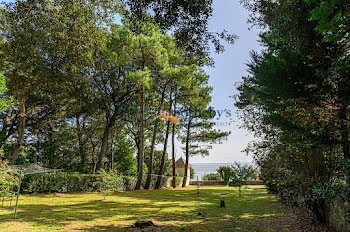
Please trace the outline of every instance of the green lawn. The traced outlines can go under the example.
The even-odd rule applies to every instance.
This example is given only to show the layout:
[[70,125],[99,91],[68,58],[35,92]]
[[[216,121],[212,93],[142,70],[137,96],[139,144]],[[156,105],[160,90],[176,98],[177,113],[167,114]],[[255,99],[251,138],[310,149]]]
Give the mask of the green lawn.
[[[278,202],[275,196],[267,193],[263,186],[251,186],[243,191],[243,197],[239,199],[237,190],[230,187],[201,187],[198,195],[195,187],[149,191],[118,192],[103,199],[102,195],[91,193],[61,194],[26,196],[20,196],[18,219],[13,219],[13,208],[6,207],[0,210],[0,231],[135,231],[128,229],[136,220],[151,220],[159,226],[156,231],[262,231],[294,231],[293,226],[296,220],[290,210]],[[219,208],[220,200],[225,200],[226,208]]]

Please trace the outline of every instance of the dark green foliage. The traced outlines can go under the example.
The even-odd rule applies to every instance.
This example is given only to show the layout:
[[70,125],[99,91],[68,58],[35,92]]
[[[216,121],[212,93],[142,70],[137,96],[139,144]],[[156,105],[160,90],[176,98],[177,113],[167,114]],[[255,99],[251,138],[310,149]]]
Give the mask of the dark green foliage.
[[193,168],[191,166],[190,169],[190,177],[192,180],[195,176],[195,172]]
[[230,178],[232,174],[232,170],[231,167],[227,166],[220,166],[217,170],[217,171],[223,180],[224,181],[224,185],[228,185]]
[[266,29],[260,35],[264,49],[259,53],[252,53],[249,65],[249,74],[238,87],[239,93],[236,104],[241,109],[244,126],[260,139],[248,145],[247,152],[252,153],[261,170],[260,178],[265,181],[269,191],[276,193],[285,201],[310,209],[320,221],[326,222],[332,202],[338,200],[349,202],[348,188],[349,184],[349,169],[346,164],[350,158],[349,119],[350,90],[349,86],[350,60],[348,35],[350,31],[349,22],[350,9],[348,1],[338,0],[331,1],[315,0],[295,1],[243,0],[244,4],[252,13],[251,22]]
[[119,136],[117,141],[115,145],[114,154],[114,158],[113,162],[114,164],[114,168],[119,171],[122,175],[136,175],[137,171],[137,161],[135,157],[134,156],[134,149],[133,145],[130,141],[126,140],[124,136]]
[[[157,176],[155,175],[153,175],[151,179],[150,185],[150,189],[154,189],[156,185],[157,180]],[[161,178],[160,187],[166,187],[167,182],[169,177],[164,176]],[[142,187],[144,187],[146,184],[146,178],[144,178],[142,183]]]
[[31,194],[52,193],[61,193],[84,192],[94,192],[102,190],[102,180],[101,176],[97,175],[85,174],[74,173],[60,172],[55,173],[35,174],[30,175],[26,175],[22,183],[22,189],[23,193]]
[[130,191],[134,190],[137,180],[137,178],[136,177],[124,176],[123,179],[124,190],[126,191]]
[[[63,172],[58,172],[56,173],[34,174],[30,175],[26,175],[23,179],[21,187],[23,193],[30,194],[55,193],[62,193],[85,192],[99,192],[105,190],[105,184],[103,183],[103,179],[101,175],[84,174]],[[119,183],[114,184],[113,186],[119,186],[114,190],[119,190],[130,191],[134,189],[136,184],[137,178],[133,176],[120,176]],[[168,177],[162,177],[161,187],[166,187]],[[157,178],[154,176],[152,179],[152,189]],[[177,180],[178,182],[182,180]]]
[[[233,44],[237,37],[237,36],[230,34],[225,30],[218,32],[209,32],[208,27],[209,19],[211,18],[213,9],[213,4],[212,0],[188,1],[148,0],[140,0],[136,1],[130,0],[122,0],[127,7],[128,12],[132,15],[133,20],[140,21],[145,21],[145,14],[152,12],[155,20],[163,30],[170,30],[174,31],[176,42],[178,46],[192,56],[194,56],[203,61],[209,58],[210,60],[210,41],[214,46],[217,52],[219,53],[224,51],[222,40],[227,42]],[[210,64],[213,64],[211,59]]]
[[239,195],[241,198],[241,194],[242,186],[245,185],[246,185],[248,180],[256,179],[256,171],[252,166],[248,165],[242,165],[236,162],[231,167],[231,174],[229,180],[229,186],[239,187]]

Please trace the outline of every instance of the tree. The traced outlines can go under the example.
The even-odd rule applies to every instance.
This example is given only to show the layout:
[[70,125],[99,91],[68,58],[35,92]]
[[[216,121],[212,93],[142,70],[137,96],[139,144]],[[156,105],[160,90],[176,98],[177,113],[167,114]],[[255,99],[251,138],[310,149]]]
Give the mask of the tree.
[[76,73],[81,72],[88,71],[88,67],[91,63],[93,52],[93,48],[100,43],[101,30],[98,29],[109,16],[107,7],[112,6],[108,1],[102,4],[94,1],[19,1],[12,3],[5,4],[1,11],[1,34],[5,41],[1,47],[2,58],[6,66],[1,67],[8,81],[9,94],[13,96],[20,111],[16,143],[9,159],[10,163],[14,164],[24,140],[26,117],[26,105],[28,100],[34,92],[44,83],[53,82],[64,82],[74,79]]
[[231,166],[231,171],[229,181],[229,185],[231,186],[238,187],[239,189],[239,197],[241,197],[242,187],[244,185],[246,185],[248,180],[251,179],[255,179],[256,177],[256,173],[255,169],[251,166],[247,165],[242,165],[239,163],[235,162],[234,165]]
[[232,168],[228,166],[220,166],[217,170],[218,174],[220,175],[224,182],[224,185],[228,185],[230,180],[230,178],[232,175]]
[[[346,23],[348,8],[343,1],[288,1],[250,0],[244,2],[249,10],[253,13],[250,21],[256,25],[266,28],[260,35],[262,43],[266,48],[259,53],[252,53],[249,68],[249,76],[245,77],[238,88],[239,92],[236,105],[241,109],[244,126],[255,134],[260,140],[250,144],[246,151],[253,153],[256,161],[263,168],[264,178],[272,188],[283,197],[295,202],[298,196],[314,196],[313,191],[320,182],[336,184],[339,180],[339,173],[333,165],[349,156],[348,99],[349,94],[348,69],[347,37],[343,33],[349,29]],[[314,203],[307,205],[316,215],[320,221],[326,221],[326,209],[331,199],[320,198]],[[348,178],[341,176],[343,181]]]
[[127,74],[127,79],[132,82],[136,83],[138,87],[140,95],[139,96],[139,105],[140,109],[139,116],[140,125],[139,130],[138,159],[138,180],[135,189],[140,189],[141,187],[143,175],[144,151],[144,136],[145,92],[146,87],[149,87],[151,78],[155,78],[154,70],[161,70],[168,66],[168,56],[166,44],[167,42],[172,40],[171,37],[166,35],[160,31],[158,27],[151,23],[146,22],[138,25],[133,25],[135,31],[137,32],[130,38],[132,50],[129,51],[130,57],[134,63],[134,69],[129,71]]
[[[175,89],[182,86],[187,88],[190,81],[195,75],[196,69],[194,65],[188,65],[180,64],[184,62],[180,54],[175,58],[173,54],[171,61],[177,60],[175,64],[170,62],[171,66],[165,70],[165,75],[172,77],[170,82],[171,88],[169,94],[169,110],[167,118],[166,117],[167,123],[166,131],[163,149],[163,156],[161,165],[159,169],[157,182],[155,189],[160,188],[161,183],[161,179],[164,172],[164,164],[168,141],[168,137],[170,132],[170,127],[173,123],[173,132],[175,126],[179,121],[179,117],[173,116],[174,100],[176,96]],[[174,153],[174,149],[173,147],[172,157],[173,163],[173,167],[175,160]],[[174,182],[176,182],[175,175],[173,175],[173,186],[175,186]],[[173,137],[174,140],[174,134]],[[173,171],[174,174],[174,168]]]
[[212,65],[213,61],[210,57],[210,41],[214,46],[217,53],[224,52],[224,47],[221,42],[221,39],[231,44],[233,44],[237,36],[229,34],[224,30],[220,32],[214,32],[208,31],[208,24],[213,11],[212,0],[196,1],[175,1],[159,0],[155,1],[145,0],[134,1],[130,0],[123,0],[123,4],[127,12],[134,17],[132,19],[136,22],[145,21],[145,15],[152,11],[155,21],[162,30],[174,32],[175,39],[177,47],[183,50],[191,57],[196,57],[203,65],[208,64]]
[[1,97],[0,102],[0,111],[4,111],[6,108],[11,106],[12,104],[12,99],[8,97],[5,95],[8,89],[7,90],[6,84],[6,80],[4,75],[0,72],[0,93]]
[[120,174],[125,175],[136,175],[137,173],[137,161],[135,157],[134,156],[134,148],[131,142],[126,139],[122,133],[122,136],[118,136],[116,141],[115,144],[115,150],[111,151],[114,152],[114,160],[113,160],[115,164],[114,167]]

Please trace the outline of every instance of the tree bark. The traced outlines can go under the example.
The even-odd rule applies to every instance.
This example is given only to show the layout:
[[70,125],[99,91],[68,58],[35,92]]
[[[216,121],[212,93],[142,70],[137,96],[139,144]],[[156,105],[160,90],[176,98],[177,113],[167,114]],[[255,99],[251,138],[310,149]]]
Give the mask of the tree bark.
[[95,149],[96,145],[94,143],[92,138],[91,137],[92,152],[91,156],[93,168],[92,166],[93,169],[92,172],[94,175],[96,172],[96,168],[95,153]]
[[172,129],[172,173],[173,177],[172,184],[173,188],[174,188],[178,187],[176,185],[176,168],[175,161],[176,163],[175,158],[175,124],[173,124]]
[[144,93],[145,89],[144,85],[142,85],[140,93],[141,102],[140,107],[141,105],[140,120],[140,132],[139,137],[140,137],[138,153],[138,177],[137,182],[135,188],[135,190],[137,190],[141,189],[143,175],[144,159],[144,108],[145,104]]
[[25,103],[25,99],[19,99],[20,117],[20,119],[18,127],[18,134],[17,141],[15,145],[12,153],[10,157],[9,156],[9,161],[10,165],[14,165],[16,160],[17,160],[21,147],[24,141],[25,122],[26,112]]
[[[176,168],[175,161],[176,163],[175,158],[175,126],[177,125],[173,124],[172,129],[172,173],[173,177],[172,184],[173,188],[174,188],[178,187],[176,185]],[[176,98],[175,96],[174,103],[174,114],[175,114],[176,106]],[[177,115],[173,115],[175,116]]]
[[86,163],[86,154],[84,150],[84,145],[82,139],[82,135],[80,123],[80,115],[76,115],[77,133],[78,144],[79,148],[79,152],[81,159],[81,164],[80,170],[84,172],[85,171]]
[[[104,168],[105,157],[107,150],[108,146],[108,142],[110,134],[111,131],[115,123],[116,118],[118,109],[116,108],[114,113],[110,119],[107,123],[105,127],[104,132],[102,139],[101,148],[96,166],[96,171],[98,171]],[[107,118],[109,116],[105,117]],[[107,114],[107,112],[105,113]]]
[[[168,140],[170,128],[170,120],[168,120],[167,125],[166,133],[165,138],[163,150],[161,163],[159,169],[157,180],[155,187],[155,189],[160,189],[161,185],[162,176],[164,172],[165,160],[165,156],[166,156]],[[172,112],[172,93],[170,93],[170,102],[169,113],[171,116]]]
[[343,102],[343,103],[340,110],[340,119],[341,125],[342,143],[342,147],[345,160],[346,159],[350,159],[350,152],[349,135],[348,124],[347,111],[345,102]]
[[[150,159],[148,165],[148,173],[146,182],[145,186],[145,189],[149,189],[151,183],[153,171],[154,155],[154,149],[155,145],[156,137],[159,121],[160,119],[157,117],[155,121],[155,123],[153,131],[151,146],[150,151]],[[165,95],[166,90],[167,86],[167,82],[164,87],[162,92],[160,104],[159,103],[157,115],[159,115],[163,107],[163,106]]]
[[189,118],[188,124],[187,127],[186,145],[186,152],[185,150],[186,156],[186,160],[184,176],[183,180],[182,187],[186,187],[187,177],[188,179],[187,174],[189,173],[187,173],[189,161],[189,149],[190,135],[190,131],[192,118]]

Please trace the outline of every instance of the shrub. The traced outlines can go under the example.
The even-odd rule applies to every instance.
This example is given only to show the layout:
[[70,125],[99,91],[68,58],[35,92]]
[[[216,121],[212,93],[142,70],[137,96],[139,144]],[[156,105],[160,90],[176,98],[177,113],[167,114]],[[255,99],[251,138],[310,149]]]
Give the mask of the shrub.
[[17,188],[18,181],[18,177],[17,176],[6,171],[6,170],[8,167],[8,166],[5,162],[0,160],[0,169],[3,169],[1,170],[0,171],[0,196],[4,198],[5,197],[11,197],[14,195]]
[[[23,178],[22,185],[21,189],[23,193],[30,194],[53,193],[61,193],[84,192],[116,191],[119,190],[130,191],[134,189],[138,178],[131,176],[124,176],[120,175],[116,172],[112,174],[106,174],[106,176],[100,175],[86,174],[63,172],[56,172],[54,173],[47,173],[27,175]],[[167,177],[163,177],[161,183],[161,187],[166,187],[167,181]],[[152,179],[152,188],[156,181],[156,175]],[[146,179],[144,176],[143,180],[143,184],[145,183]],[[106,185],[106,181],[108,182]]]
[[125,191],[130,191],[134,190],[134,189],[136,185],[137,179],[136,177],[128,176],[123,176],[123,180],[124,188]]
[[102,180],[103,190],[106,192],[111,192],[121,190],[125,189],[124,188],[124,184],[122,175],[120,175],[118,171],[115,169],[108,171],[108,172],[103,169],[98,173],[101,175]]
[[[152,175],[150,187],[150,189],[153,189],[155,186],[158,176],[156,175]],[[161,183],[161,187],[166,187],[167,185],[168,177],[164,176],[162,176]],[[147,176],[146,174],[143,178],[142,186],[144,187],[146,183]]]
[[230,178],[232,174],[232,170],[231,167],[227,166],[220,166],[217,170],[217,171],[223,180],[224,181],[224,185],[228,185]]
[[203,176],[203,178],[204,181],[218,181],[222,180],[221,176],[219,175],[221,174],[215,173],[210,173]]
[[26,175],[23,179],[21,188],[23,193],[31,194],[48,193],[60,193],[83,192],[94,192],[102,190],[102,177],[99,175],[85,174],[62,172],[56,172],[54,173],[50,173],[36,174]]
[[176,186],[180,186],[182,184],[183,180],[183,178],[181,177],[176,177]]

